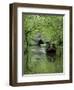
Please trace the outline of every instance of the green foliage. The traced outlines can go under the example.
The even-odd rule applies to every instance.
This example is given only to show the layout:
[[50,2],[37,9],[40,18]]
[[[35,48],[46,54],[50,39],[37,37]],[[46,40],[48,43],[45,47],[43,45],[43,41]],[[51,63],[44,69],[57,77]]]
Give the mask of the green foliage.
[[[63,58],[62,54],[61,57],[59,54],[59,57],[57,53],[57,56],[56,61],[53,63],[49,63],[51,62],[47,61],[46,56],[44,56],[43,61],[37,60],[39,61],[35,60],[35,59],[32,52],[31,51],[32,48],[37,48],[35,47],[31,47],[28,45],[33,44],[35,43],[33,39],[35,39],[38,32],[39,33],[41,34],[41,38],[45,41],[44,42],[48,41],[52,43],[55,43],[57,48],[57,52],[61,53],[59,52],[62,50],[63,46],[63,16],[61,15],[27,15],[25,14],[23,15],[24,19],[24,23],[23,21],[24,25],[24,48],[25,52],[26,52],[24,57],[25,59],[25,73],[42,73],[46,72],[46,73],[48,72],[49,73],[62,72],[63,70],[63,62],[62,58],[63,60],[62,56]],[[59,48],[60,46],[61,48],[61,49]]]
[[43,38],[51,41],[54,41],[58,44],[60,40],[62,43],[63,39],[63,16],[51,15],[24,15],[24,24],[25,32],[31,31],[29,32],[31,33],[27,33],[31,35],[30,36],[31,38],[35,36],[37,32],[41,32]]

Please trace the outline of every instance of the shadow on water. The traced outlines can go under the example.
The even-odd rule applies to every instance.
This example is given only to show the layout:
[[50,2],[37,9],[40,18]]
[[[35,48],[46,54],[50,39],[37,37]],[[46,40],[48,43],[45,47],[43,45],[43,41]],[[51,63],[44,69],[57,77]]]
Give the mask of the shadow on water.
[[62,48],[57,48],[56,55],[55,55],[52,57],[51,58],[52,54],[51,56],[47,56],[46,53],[47,52],[41,51],[41,49],[37,47],[34,47],[30,49],[32,50],[29,52],[29,58],[28,56],[29,59],[28,64],[29,70],[25,70],[25,74],[30,74],[43,73],[59,73],[63,72],[63,52]]

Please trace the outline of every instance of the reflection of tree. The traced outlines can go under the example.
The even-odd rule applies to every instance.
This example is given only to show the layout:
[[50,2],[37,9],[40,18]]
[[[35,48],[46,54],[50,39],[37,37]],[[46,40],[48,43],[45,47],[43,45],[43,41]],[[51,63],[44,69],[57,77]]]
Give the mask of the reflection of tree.
[[[30,72],[30,69],[28,65],[29,61],[29,57],[28,59],[29,55],[29,49],[32,45],[32,47],[34,46],[38,47],[34,49],[34,48],[33,47],[34,52],[34,54],[37,53],[35,54],[39,56],[37,57],[41,56],[42,52],[40,46],[41,48],[40,44],[44,44],[41,37],[41,33],[39,32],[37,33],[35,38],[28,38],[31,32],[32,33],[34,31],[30,30],[27,32],[25,32],[25,36],[26,48],[26,54],[27,58],[26,63],[26,67]],[[34,41],[34,45],[33,43],[29,43],[29,39]]]
[[[26,46],[24,47],[26,47],[24,53],[25,51],[26,57],[26,69],[30,71],[30,69],[28,65],[29,61],[29,46],[33,45],[34,44],[30,44],[29,41],[29,35],[34,31],[30,29],[31,30],[26,31],[26,29],[24,33],[25,33],[25,40],[24,41],[26,42],[24,42]],[[36,40],[32,39],[32,40],[36,42]],[[35,43],[35,45],[36,45],[36,44]]]

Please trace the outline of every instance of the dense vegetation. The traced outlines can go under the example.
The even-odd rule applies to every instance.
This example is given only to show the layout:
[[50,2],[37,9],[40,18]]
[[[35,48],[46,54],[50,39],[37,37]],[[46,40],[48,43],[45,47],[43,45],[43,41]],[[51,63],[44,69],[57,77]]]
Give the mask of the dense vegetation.
[[[63,52],[63,16],[59,15],[24,15],[26,14],[23,15],[24,21],[23,19],[24,27],[23,25],[24,29],[24,62],[25,60],[24,67],[24,72],[25,74],[40,73],[56,73],[63,72],[63,54],[62,56]],[[46,42],[54,43],[56,48],[56,57],[54,62],[49,62],[51,61],[47,59],[46,53],[45,48],[46,50]],[[42,47],[38,47],[36,43],[40,37],[43,41],[44,43],[40,46]]]

